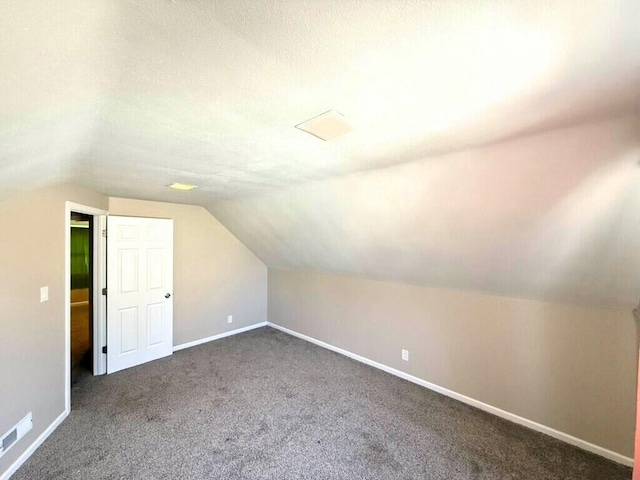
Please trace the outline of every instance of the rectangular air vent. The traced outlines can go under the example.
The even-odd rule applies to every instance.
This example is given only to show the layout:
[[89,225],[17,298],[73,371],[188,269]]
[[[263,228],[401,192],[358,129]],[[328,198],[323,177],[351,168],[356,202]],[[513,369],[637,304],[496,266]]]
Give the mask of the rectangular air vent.
[[32,429],[33,424],[32,419],[32,414],[30,411],[15,427],[9,430],[0,440],[0,457],[6,453],[10,448],[28,432]]
[[324,113],[299,124],[295,127],[312,135],[322,140],[330,140],[341,136],[352,131],[354,127],[343,115],[335,111],[331,110]]

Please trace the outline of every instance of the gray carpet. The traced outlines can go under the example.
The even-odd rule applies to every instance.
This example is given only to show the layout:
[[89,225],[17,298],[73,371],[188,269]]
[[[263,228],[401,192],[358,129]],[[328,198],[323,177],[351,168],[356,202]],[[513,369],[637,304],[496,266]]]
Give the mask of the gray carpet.
[[83,378],[72,390],[72,413],[15,475],[13,479],[448,479],[542,479],[611,480],[630,479],[632,470],[501,419],[268,327],[178,352],[171,357],[109,376]]

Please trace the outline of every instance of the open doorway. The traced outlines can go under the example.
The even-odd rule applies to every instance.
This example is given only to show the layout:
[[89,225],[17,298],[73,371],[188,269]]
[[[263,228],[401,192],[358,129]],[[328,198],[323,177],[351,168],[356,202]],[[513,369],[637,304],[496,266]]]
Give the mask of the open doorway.
[[[108,211],[68,201],[65,207],[65,386],[65,411],[68,415],[71,411],[71,396],[72,372],[81,375],[87,370],[89,374],[98,375],[106,374],[106,355],[104,351],[106,344],[106,298],[103,294],[106,289],[106,219]],[[89,238],[88,260],[82,248],[78,256],[79,266],[72,266],[72,235],[76,236],[75,229],[83,229]],[[72,327],[85,344],[75,342],[72,350]],[[84,311],[83,315],[78,315],[72,326],[72,310]],[[72,282],[71,268],[81,273]],[[86,337],[89,337],[89,359],[86,358]],[[74,222],[78,227],[71,227]]]
[[69,267],[70,277],[70,314],[71,381],[74,385],[83,375],[92,373],[93,369],[93,241],[93,216],[77,212],[70,212],[70,263]]

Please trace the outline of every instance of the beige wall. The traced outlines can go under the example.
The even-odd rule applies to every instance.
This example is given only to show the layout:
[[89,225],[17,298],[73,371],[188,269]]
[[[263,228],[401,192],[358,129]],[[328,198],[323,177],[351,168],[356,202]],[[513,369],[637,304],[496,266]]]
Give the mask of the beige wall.
[[[34,429],[0,459],[0,476],[65,409],[65,324],[64,311],[65,254],[64,250],[65,200],[106,210],[114,214],[170,218],[174,219],[174,342],[176,345],[267,320],[267,268],[202,207],[110,198],[72,185],[56,185],[13,196],[0,203],[0,349],[0,434],[5,433],[29,412],[33,412]],[[49,285],[49,302],[39,303],[39,288]],[[235,320],[229,326],[225,320],[230,313]]]
[[[633,457],[636,342],[635,325],[630,311],[588,308],[460,291],[382,282],[323,273],[269,269],[269,321],[405,372],[441,386],[627,456]],[[410,363],[401,361],[401,348],[410,350]]]
[[[260,260],[221,225],[210,213],[201,207],[195,206],[115,198],[109,198],[109,213],[115,215],[173,218],[174,225],[174,346],[186,343],[267,320],[267,268]],[[227,315],[233,315],[233,324],[227,324]]]
[[[0,203],[0,396],[0,434],[4,434],[29,412],[33,412],[33,429],[0,460],[0,474],[6,470],[24,451],[65,409],[65,326],[64,322],[65,242],[65,200],[106,210],[108,201],[106,197],[84,189],[67,185],[57,185],[14,196]],[[49,286],[49,302],[39,303],[39,291],[41,286]]]

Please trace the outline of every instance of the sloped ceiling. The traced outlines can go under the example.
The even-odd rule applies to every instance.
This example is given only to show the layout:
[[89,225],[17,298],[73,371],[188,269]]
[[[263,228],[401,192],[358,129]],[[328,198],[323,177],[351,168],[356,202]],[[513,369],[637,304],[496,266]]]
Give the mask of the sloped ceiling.
[[391,280],[554,301],[609,307],[636,306],[640,288],[640,121],[630,118],[558,130],[452,154],[308,184],[265,195],[211,204],[212,213],[270,266],[344,272],[376,279]]
[[[635,275],[618,271],[640,270],[635,253],[625,261],[616,249],[626,241],[625,253],[638,245],[636,232],[619,227],[620,218],[635,219],[624,199],[637,184],[633,157],[639,136],[635,120],[640,102],[640,15],[636,0],[443,2],[309,1],[7,0],[0,7],[0,199],[45,183],[68,181],[83,184],[109,195],[205,205],[270,266],[317,268],[407,281],[569,301],[630,302],[639,286]],[[324,143],[293,126],[330,109],[342,112],[357,128],[339,139]],[[616,203],[590,197],[589,185],[612,174]],[[571,217],[572,205],[583,205],[588,198],[599,215]],[[183,195],[164,186],[175,181],[197,184],[199,190]],[[547,227],[531,227],[551,211],[556,212]],[[588,228],[600,233],[588,237],[568,235]],[[602,261],[609,272],[606,282],[598,280]],[[564,253],[552,254],[559,243]]]

